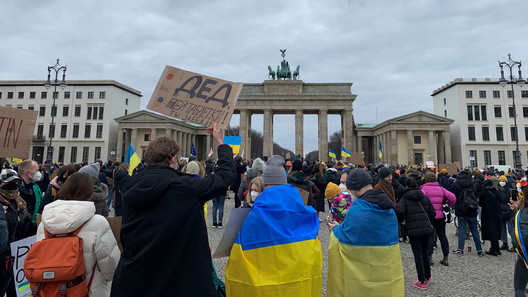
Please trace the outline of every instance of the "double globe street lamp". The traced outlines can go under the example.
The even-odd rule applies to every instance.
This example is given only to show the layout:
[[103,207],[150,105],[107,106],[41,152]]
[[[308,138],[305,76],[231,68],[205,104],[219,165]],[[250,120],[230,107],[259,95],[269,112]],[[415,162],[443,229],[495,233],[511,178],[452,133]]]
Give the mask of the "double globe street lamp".
[[[514,131],[516,146],[514,162],[515,162],[514,166],[517,172],[518,170],[522,171],[521,154],[519,148],[517,117],[514,92],[514,82],[521,87],[525,84],[525,80],[522,79],[521,68],[522,65],[520,61],[515,61],[511,59],[511,54],[508,54],[508,61],[504,62],[499,61],[499,66],[501,70],[501,77],[499,80],[499,85],[505,87],[508,83],[511,84],[511,90],[513,107],[514,127]],[[516,65],[518,68],[518,78],[514,81],[513,73],[513,69]],[[504,71],[503,67],[507,67],[509,70],[509,80],[506,79],[504,75]]]
[[[56,64],[52,66],[48,66],[48,77],[45,86],[48,91],[51,86],[54,86],[53,97],[53,103],[51,113],[51,117],[52,119],[50,128],[49,139],[50,139],[49,146],[47,152],[47,157],[45,163],[45,165],[48,172],[51,169],[53,156],[53,148],[52,143],[55,132],[55,128],[54,119],[56,115],[57,111],[56,105],[57,91],[57,86],[60,86],[63,90],[66,86],[65,75],[67,68],[66,66],[61,66],[59,62],[59,58],[57,58]],[[62,76],[62,80],[59,84],[58,77],[59,73],[61,70],[63,71]],[[54,81],[50,81],[51,77],[52,71],[54,71],[55,75]]]

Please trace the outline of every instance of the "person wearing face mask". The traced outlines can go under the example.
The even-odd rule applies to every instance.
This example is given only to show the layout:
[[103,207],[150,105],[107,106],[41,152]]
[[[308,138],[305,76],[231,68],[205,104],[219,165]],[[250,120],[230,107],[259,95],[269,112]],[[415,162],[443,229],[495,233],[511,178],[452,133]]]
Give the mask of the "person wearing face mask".
[[226,192],[236,176],[235,166],[231,147],[223,143],[223,130],[214,125],[205,131],[211,134],[218,145],[218,160],[214,175],[198,178],[175,170],[180,154],[179,145],[170,137],[159,137],[150,142],[143,157],[146,164],[145,170],[131,177],[129,181],[121,187],[122,201],[122,218],[121,239],[123,251],[113,279],[111,297],[128,296],[162,296],[177,290],[177,296],[218,296],[211,277],[213,269],[207,234],[207,228],[201,207],[204,202]]
[[27,204],[27,208],[32,217],[33,222],[36,222],[36,216],[41,203],[42,197],[42,193],[39,186],[35,183],[40,181],[43,177],[40,171],[37,162],[30,160],[25,160],[19,164],[18,170],[18,174],[22,181],[19,188],[20,194],[26,203]]
[[511,220],[514,214],[515,213],[511,210],[509,201],[512,196],[512,190],[505,175],[501,175],[498,180],[498,191],[501,197],[500,201],[501,217],[502,224],[501,229],[501,237],[502,245],[499,250],[505,250],[513,253],[513,249],[509,247],[508,242],[508,232],[510,237],[514,238],[513,222]]
[[48,204],[56,200],[58,191],[60,190],[62,186],[69,176],[78,171],[75,166],[70,164],[71,165],[62,166],[58,171],[57,176],[52,179],[45,193],[39,208],[38,214],[42,214],[44,207]]
[[10,260],[11,250],[10,252],[9,243],[25,238],[32,235],[36,234],[36,223],[32,222],[31,215],[27,207],[26,201],[20,196],[19,187],[21,180],[13,169],[3,169],[1,172],[2,185],[0,188],[0,202],[3,208],[0,211],[5,212],[8,230],[8,245],[7,250],[0,254],[0,296],[4,296],[7,291],[7,296],[16,296],[15,288],[13,280],[12,260]]
[[250,183],[250,191],[246,197],[245,198],[248,207],[251,207],[256,200],[257,198],[262,192],[264,188],[262,181],[262,176],[258,176],[258,177],[253,178]]

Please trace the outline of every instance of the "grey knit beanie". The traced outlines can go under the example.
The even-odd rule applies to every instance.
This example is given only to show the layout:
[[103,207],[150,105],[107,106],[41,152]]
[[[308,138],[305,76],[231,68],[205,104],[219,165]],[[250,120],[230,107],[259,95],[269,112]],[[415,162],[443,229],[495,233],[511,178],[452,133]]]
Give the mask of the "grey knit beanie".
[[277,155],[273,155],[266,163],[266,167],[265,167],[263,172],[262,179],[264,185],[282,185],[287,183],[286,177],[286,173],[284,167],[285,162],[282,156]]
[[252,168],[259,171],[262,171],[264,167],[264,163],[261,158],[257,158],[253,161]]
[[88,173],[91,177],[98,178],[99,174],[100,166],[101,165],[97,162],[90,164],[81,168],[78,172],[81,173]]
[[347,178],[346,183],[347,189],[356,191],[361,189],[367,185],[372,183],[372,179],[369,173],[365,171],[365,170],[361,168],[356,168],[358,169],[351,170],[348,175]]

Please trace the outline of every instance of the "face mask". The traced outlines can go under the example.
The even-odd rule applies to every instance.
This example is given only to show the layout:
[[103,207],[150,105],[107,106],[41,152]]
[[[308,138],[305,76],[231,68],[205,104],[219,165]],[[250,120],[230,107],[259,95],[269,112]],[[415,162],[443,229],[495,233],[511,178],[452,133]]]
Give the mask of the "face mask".
[[251,198],[253,202],[255,201],[259,194],[259,192],[253,191],[251,191]]
[[506,182],[502,181],[500,181],[499,184],[502,188],[503,187],[506,185]]
[[41,175],[40,171],[38,171],[34,174],[33,179],[33,181],[38,182],[42,179],[42,173]]
[[347,188],[345,184],[343,183],[342,182],[339,186],[339,187],[343,192],[347,191]]
[[9,183],[7,184],[2,186],[2,189],[7,190],[18,190],[18,185],[15,183]]

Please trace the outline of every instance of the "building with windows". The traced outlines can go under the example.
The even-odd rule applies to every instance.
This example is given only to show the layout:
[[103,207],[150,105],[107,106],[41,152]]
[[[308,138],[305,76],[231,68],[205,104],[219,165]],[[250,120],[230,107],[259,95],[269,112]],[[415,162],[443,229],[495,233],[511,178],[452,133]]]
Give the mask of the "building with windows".
[[[493,165],[509,165],[514,168],[515,144],[515,138],[519,136],[519,149],[521,153],[521,163],[528,165],[528,88],[514,84],[513,94],[510,85],[503,87],[499,85],[498,79],[467,79],[457,78],[433,92],[434,114],[455,120],[450,129],[452,160],[461,162],[461,166],[468,167],[483,168]],[[515,112],[517,116],[518,134],[515,133],[514,116]],[[513,95],[515,99],[516,111],[513,107]]]
[[[139,111],[140,107],[141,92],[130,87],[113,80],[69,80],[64,90],[57,86],[57,93],[53,94],[53,87],[48,90],[44,87],[45,81],[0,81],[0,106],[34,110],[39,111],[31,148],[31,153],[28,157],[40,163],[44,162],[46,158],[50,135],[52,135],[54,148],[53,161],[67,163],[92,162],[97,159],[108,160],[114,160],[117,149],[117,134],[118,130],[115,118]],[[55,108],[53,108],[53,100],[55,96]],[[54,125],[51,125],[53,114],[54,118]]]

